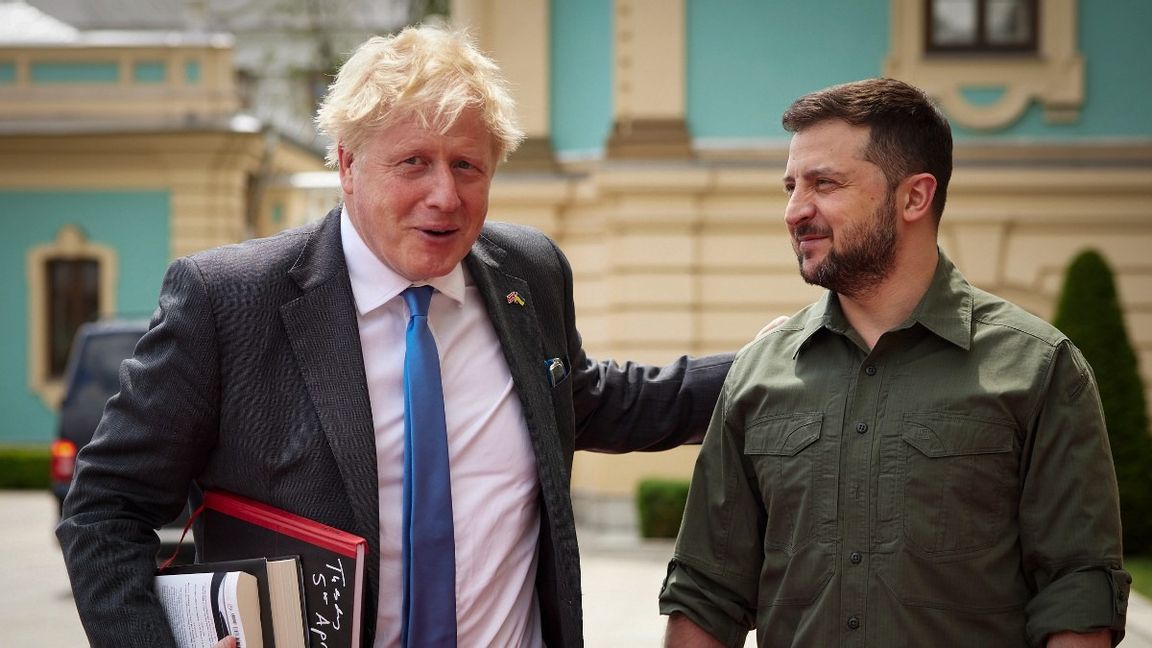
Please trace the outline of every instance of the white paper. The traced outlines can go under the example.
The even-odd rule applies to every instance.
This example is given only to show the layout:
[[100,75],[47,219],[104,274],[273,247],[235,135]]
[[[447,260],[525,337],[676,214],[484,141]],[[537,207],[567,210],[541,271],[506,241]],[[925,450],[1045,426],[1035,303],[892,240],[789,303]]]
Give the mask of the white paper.
[[244,648],[249,645],[237,607],[237,586],[240,572],[227,572],[216,594],[218,608],[221,612],[226,630],[224,635],[218,634],[213,611],[213,573],[169,574],[157,576],[155,587],[176,639],[179,648],[209,648],[229,633],[237,638],[239,647]]

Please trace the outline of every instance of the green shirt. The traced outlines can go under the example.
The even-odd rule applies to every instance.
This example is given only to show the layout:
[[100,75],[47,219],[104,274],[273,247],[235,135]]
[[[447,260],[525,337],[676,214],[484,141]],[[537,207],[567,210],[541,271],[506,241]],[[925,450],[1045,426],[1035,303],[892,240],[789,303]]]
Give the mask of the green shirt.
[[1078,350],[1057,329],[1015,306],[971,286],[942,253],[931,287],[906,322],[881,337],[871,351],[846,321],[836,296],[831,293],[739,352],[724,387],[697,463],[682,527],[660,600],[661,613],[681,612],[729,646],[740,646],[753,626],[760,646],[997,647],[1036,645],[1054,631],[1113,629],[1115,642],[1122,636],[1130,577],[1123,571],[1117,486],[1094,375]]

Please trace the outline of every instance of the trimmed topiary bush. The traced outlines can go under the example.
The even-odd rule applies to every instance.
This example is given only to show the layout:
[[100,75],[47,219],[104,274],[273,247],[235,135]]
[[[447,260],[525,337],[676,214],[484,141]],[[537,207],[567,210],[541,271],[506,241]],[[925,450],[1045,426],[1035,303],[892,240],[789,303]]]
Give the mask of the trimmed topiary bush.
[[676,538],[685,508],[690,483],[685,480],[659,479],[644,479],[637,486],[636,498],[641,538]]
[[1144,387],[1139,373],[1136,355],[1129,341],[1111,269],[1099,252],[1089,250],[1078,255],[1069,266],[1053,323],[1081,350],[1093,369],[1100,393],[1118,480],[1125,553],[1152,554],[1152,438],[1150,434]]

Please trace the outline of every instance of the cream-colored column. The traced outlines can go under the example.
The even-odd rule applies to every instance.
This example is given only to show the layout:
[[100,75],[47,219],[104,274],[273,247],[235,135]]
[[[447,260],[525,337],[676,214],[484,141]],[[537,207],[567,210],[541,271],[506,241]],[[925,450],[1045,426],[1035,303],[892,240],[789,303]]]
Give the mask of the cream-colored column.
[[608,143],[608,157],[618,159],[640,158],[681,159],[691,157],[690,139],[685,120],[686,22],[684,0],[615,0],[614,119],[613,132]]
[[[708,171],[689,164],[667,163],[691,158],[690,141],[685,121],[685,0],[614,0],[613,129],[606,147],[609,162],[591,174],[596,205],[581,206],[581,210],[596,209],[602,213],[599,252],[601,270],[596,295],[576,295],[601,305],[589,339],[591,354],[662,364],[683,353],[695,353],[700,343],[701,197],[709,191],[712,178]],[[637,483],[645,477],[689,475],[697,452],[695,446],[666,452],[619,455],[578,453],[573,466],[572,487],[579,517],[596,526],[628,528],[634,515],[632,499]],[[659,164],[614,165],[615,160],[664,161]]]
[[492,187],[489,210],[490,218],[534,226],[556,239],[561,239],[560,212],[563,203],[569,199],[570,181],[560,176],[521,172],[547,172],[556,169],[550,133],[549,79],[550,74],[549,0],[453,0],[451,10],[453,23],[468,30],[476,40],[479,47],[495,60],[511,84],[519,118],[528,138],[501,168]]
[[481,49],[495,60],[511,84],[521,123],[527,134],[527,139],[510,159],[505,170],[549,170],[553,168],[554,158],[550,135],[549,87],[550,44],[549,0],[453,0],[451,7],[452,22],[457,26],[466,28],[473,35]]
[[155,155],[167,172],[171,189],[170,252],[173,257],[179,257],[209,248],[242,240],[251,236],[246,223],[246,201],[247,179],[259,166],[263,140],[257,133],[218,133],[196,138],[173,138],[173,145]]

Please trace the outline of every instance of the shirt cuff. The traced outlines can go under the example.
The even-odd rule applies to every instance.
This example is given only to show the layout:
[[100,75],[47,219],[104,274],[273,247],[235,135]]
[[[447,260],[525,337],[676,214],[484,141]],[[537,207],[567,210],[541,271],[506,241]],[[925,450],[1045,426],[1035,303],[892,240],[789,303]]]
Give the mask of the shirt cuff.
[[1027,605],[1027,635],[1030,646],[1041,646],[1046,638],[1053,633],[1068,631],[1084,633],[1108,629],[1112,630],[1112,646],[1116,645],[1123,638],[1131,576],[1123,570],[1104,567],[1090,567],[1069,573],[1053,582],[1037,594]]
[[721,582],[709,577],[700,570],[689,566],[674,558],[668,565],[668,572],[661,589],[658,606],[662,615],[680,613],[728,647],[737,648],[744,646],[747,634],[754,626],[755,611],[748,609],[729,594],[728,588]]

